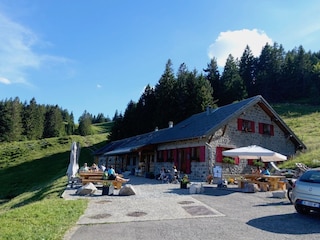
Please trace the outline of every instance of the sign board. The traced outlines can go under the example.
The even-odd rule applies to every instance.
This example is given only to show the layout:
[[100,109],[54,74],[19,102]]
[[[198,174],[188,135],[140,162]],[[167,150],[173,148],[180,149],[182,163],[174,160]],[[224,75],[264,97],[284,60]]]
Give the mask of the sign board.
[[222,178],[222,167],[220,166],[215,166],[213,169],[213,173],[214,177],[218,178]]

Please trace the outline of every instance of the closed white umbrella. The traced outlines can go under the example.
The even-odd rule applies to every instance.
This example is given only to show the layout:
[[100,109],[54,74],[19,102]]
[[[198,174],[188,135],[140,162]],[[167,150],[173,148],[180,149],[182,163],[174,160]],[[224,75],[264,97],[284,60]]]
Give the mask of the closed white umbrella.
[[224,151],[221,153],[225,156],[234,157],[238,157],[241,159],[260,159],[264,162],[270,162],[283,161],[288,160],[286,156],[268,149],[266,149],[256,145],[252,145],[250,146],[237,148],[229,150]]
[[70,162],[67,171],[68,180],[71,181],[72,181],[73,178],[75,178],[79,168],[78,159],[79,159],[80,145],[75,142],[73,142],[71,147],[70,158]]

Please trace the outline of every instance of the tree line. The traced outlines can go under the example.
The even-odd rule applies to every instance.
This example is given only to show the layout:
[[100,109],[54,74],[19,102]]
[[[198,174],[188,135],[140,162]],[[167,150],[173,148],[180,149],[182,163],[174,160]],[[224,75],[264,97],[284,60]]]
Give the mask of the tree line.
[[167,61],[164,72],[155,87],[147,85],[138,102],[130,101],[127,106],[124,114],[116,112],[114,118],[114,125],[109,140],[116,140],[148,132],[158,128],[168,127],[169,120],[177,123],[196,113],[202,112],[208,107],[217,107],[257,95],[262,95],[269,103],[296,102],[315,105],[320,104],[320,52],[306,52],[302,46],[286,52],[281,44],[274,43],[273,45],[265,44],[259,57],[255,57],[247,45],[240,59],[235,59],[230,53],[222,72],[220,73],[217,62],[214,57],[200,73],[196,70],[189,71],[185,63],[180,65],[175,75],[171,60]]
[[[306,52],[302,46],[286,52],[281,44],[274,43],[273,45],[265,44],[259,57],[254,57],[249,46],[246,47],[240,59],[236,59],[230,54],[222,71],[219,70],[216,59],[214,57],[201,72],[195,69],[190,71],[183,62],[175,73],[173,69],[173,65],[170,59],[166,63],[164,72],[155,86],[147,85],[144,91],[137,102],[130,100],[123,114],[116,110],[113,119],[114,123],[109,139],[116,140],[167,127],[170,120],[175,124],[187,118],[193,114],[204,111],[208,106],[214,108],[257,95],[262,95],[269,103],[297,102],[316,105],[320,104],[320,52]],[[14,99],[7,99],[0,102],[0,142],[9,141],[30,140],[76,134],[85,136],[91,134],[91,124],[112,121],[101,113],[95,116],[85,111],[78,120],[79,126],[75,126],[73,114],[56,105],[43,105],[37,104],[34,98],[27,102],[21,103],[18,97]]]
[[53,137],[57,137],[75,134],[84,135],[82,136],[91,134],[91,124],[96,123],[110,121],[110,119],[105,118],[102,113],[96,116],[93,116],[85,111],[79,119],[79,127],[75,125],[73,113],[69,113],[66,109],[63,109],[57,105],[43,105],[37,104],[35,98],[32,98],[29,103],[26,102],[22,103],[18,97],[12,99],[12,98],[0,101],[0,142],[6,142],[26,140],[33,140]]

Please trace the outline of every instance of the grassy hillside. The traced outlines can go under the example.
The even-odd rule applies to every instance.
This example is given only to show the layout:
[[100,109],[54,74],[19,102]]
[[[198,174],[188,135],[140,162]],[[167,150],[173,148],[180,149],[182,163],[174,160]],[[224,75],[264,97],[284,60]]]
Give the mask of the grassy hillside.
[[320,106],[313,106],[298,104],[282,104],[280,105],[274,105],[273,107],[286,123],[303,142],[307,147],[307,149],[304,153],[298,154],[292,159],[288,161],[281,165],[281,167],[286,168],[294,168],[296,162],[301,162],[305,164],[310,167],[315,167],[320,166],[320,129],[319,125],[320,119]]
[[60,197],[66,187],[67,181],[66,173],[69,162],[71,143],[75,141],[79,142],[81,146],[81,151],[79,160],[80,164],[93,161],[92,151],[105,145],[108,134],[103,130],[106,126],[94,126],[96,131],[101,133],[84,137],[78,136],[72,136],[32,141],[5,143],[0,144],[0,180],[2,184],[0,186],[0,211],[1,239],[61,239],[67,230],[73,226],[86,209],[87,205],[87,200],[71,201],[66,201]]
[[93,134],[97,134],[110,133],[113,125],[115,123],[113,122],[106,122],[102,123],[94,124],[92,127]]

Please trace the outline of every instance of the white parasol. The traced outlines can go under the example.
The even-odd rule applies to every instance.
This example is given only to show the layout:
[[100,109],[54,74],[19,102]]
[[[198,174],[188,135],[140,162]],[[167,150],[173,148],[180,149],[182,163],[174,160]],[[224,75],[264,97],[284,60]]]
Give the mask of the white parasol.
[[268,149],[266,149],[256,145],[252,145],[250,146],[237,148],[229,150],[224,151],[221,153],[225,156],[234,157],[238,157],[241,159],[261,159],[261,161],[266,162],[284,161],[288,159],[286,156]]
[[70,162],[67,171],[67,173],[69,181],[73,179],[71,178],[75,178],[79,168],[78,159],[79,159],[80,147],[79,143],[73,142],[71,147],[70,158]]

